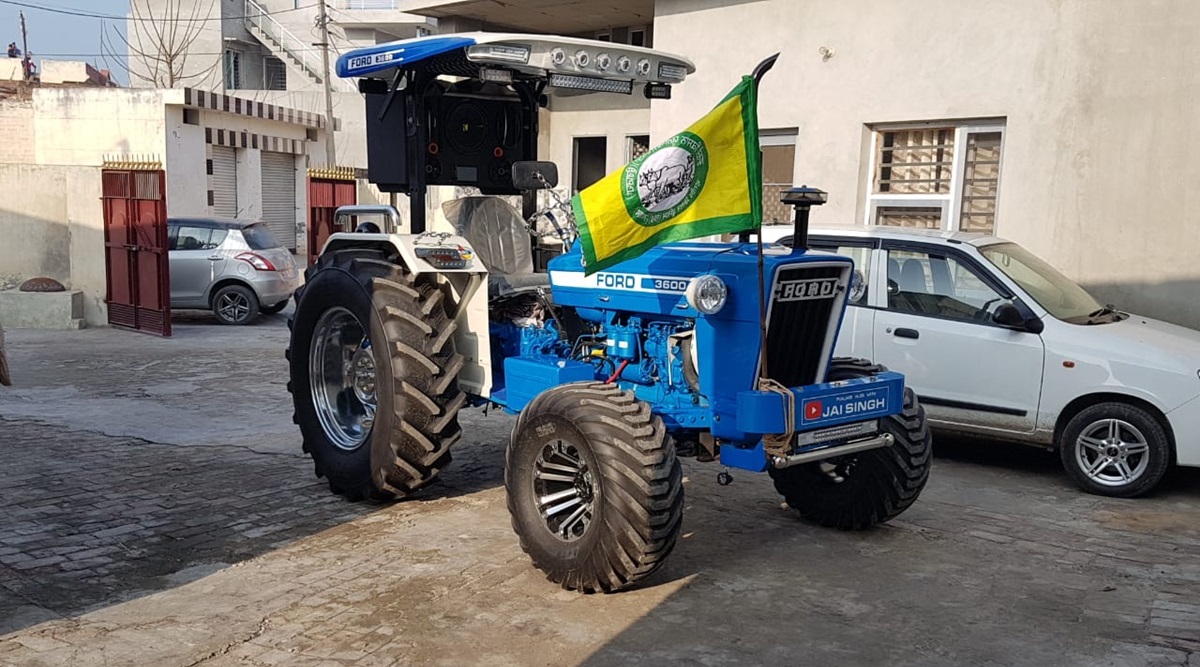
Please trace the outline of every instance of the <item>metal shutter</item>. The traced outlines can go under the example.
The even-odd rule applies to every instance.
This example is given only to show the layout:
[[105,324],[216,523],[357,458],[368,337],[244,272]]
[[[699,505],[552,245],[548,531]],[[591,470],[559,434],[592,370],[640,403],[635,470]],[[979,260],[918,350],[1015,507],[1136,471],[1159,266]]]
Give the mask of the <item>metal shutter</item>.
[[237,181],[236,152],[234,148],[221,146],[212,146],[212,171],[213,215],[219,217],[236,218],[238,213],[237,194]]
[[295,250],[297,233],[296,226],[296,186],[295,157],[291,154],[264,151],[261,155],[263,202],[262,200],[263,219],[268,225],[274,235],[284,247]]

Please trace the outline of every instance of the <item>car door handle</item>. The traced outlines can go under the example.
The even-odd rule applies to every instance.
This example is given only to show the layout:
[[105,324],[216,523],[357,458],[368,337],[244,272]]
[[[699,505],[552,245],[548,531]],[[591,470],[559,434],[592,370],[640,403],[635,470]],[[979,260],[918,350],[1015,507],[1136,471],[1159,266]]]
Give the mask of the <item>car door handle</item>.
[[919,339],[919,331],[909,328],[895,328],[894,333],[895,337],[914,339]]
[[210,261],[219,261],[224,258],[223,257],[219,255],[214,255],[207,258]]

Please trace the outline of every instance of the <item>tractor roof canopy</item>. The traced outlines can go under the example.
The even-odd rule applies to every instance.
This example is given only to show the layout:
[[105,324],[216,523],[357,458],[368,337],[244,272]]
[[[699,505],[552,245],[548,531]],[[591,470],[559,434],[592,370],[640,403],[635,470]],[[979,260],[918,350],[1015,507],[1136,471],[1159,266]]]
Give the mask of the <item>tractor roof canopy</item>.
[[412,232],[425,230],[425,189],[435,185],[476,187],[484,194],[508,195],[521,192],[512,179],[513,163],[536,160],[539,108],[547,106],[548,94],[563,95],[598,93],[633,95],[637,91],[649,98],[669,98],[672,85],[681,82],[696,69],[689,60],[653,49],[584,39],[544,35],[481,32],[414,38],[357,49],[341,55],[336,64],[338,76],[359,79],[359,89],[365,97],[369,179],[383,191],[409,194]]
[[678,84],[695,71],[694,63],[682,57],[648,48],[584,39],[546,35],[477,32],[424,37],[397,41],[353,50],[339,57],[336,66],[338,76],[345,78],[360,77],[391,79],[404,70],[439,75],[447,75],[500,82],[537,80],[557,89],[631,94],[639,84]]

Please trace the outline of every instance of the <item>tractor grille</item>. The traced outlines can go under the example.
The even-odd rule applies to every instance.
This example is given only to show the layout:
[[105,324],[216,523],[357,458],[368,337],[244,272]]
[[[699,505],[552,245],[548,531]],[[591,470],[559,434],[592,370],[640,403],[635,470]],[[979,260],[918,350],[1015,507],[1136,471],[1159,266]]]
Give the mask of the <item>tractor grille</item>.
[[809,267],[801,266],[779,269],[772,292],[768,320],[767,340],[768,376],[787,387],[810,385],[822,379],[816,376],[825,359],[823,354],[829,329],[830,319],[846,288],[843,277],[844,266],[825,266]]

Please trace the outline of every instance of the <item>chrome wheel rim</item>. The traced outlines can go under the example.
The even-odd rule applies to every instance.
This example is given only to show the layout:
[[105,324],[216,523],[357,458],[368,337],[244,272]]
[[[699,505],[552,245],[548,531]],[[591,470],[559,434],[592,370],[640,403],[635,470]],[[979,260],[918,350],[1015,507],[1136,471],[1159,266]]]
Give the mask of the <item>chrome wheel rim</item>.
[[1088,479],[1103,486],[1114,487],[1127,485],[1139,479],[1148,467],[1150,458],[1150,449],[1148,441],[1139,429],[1127,421],[1116,419],[1102,419],[1092,423],[1083,429],[1075,443],[1075,462]]
[[250,313],[250,303],[248,298],[240,292],[236,291],[232,291],[222,294],[218,299],[217,308],[222,317],[232,322],[239,322],[245,319]]
[[309,374],[311,393],[317,417],[328,440],[341,449],[349,451],[359,448],[369,438],[377,409],[375,360],[369,337],[359,320],[345,308],[335,307],[323,313],[315,328],[311,345]]
[[569,542],[575,541],[583,537],[592,523],[597,492],[593,478],[593,473],[577,446],[561,439],[544,444],[535,463],[533,483],[538,510],[548,530],[560,539]]

